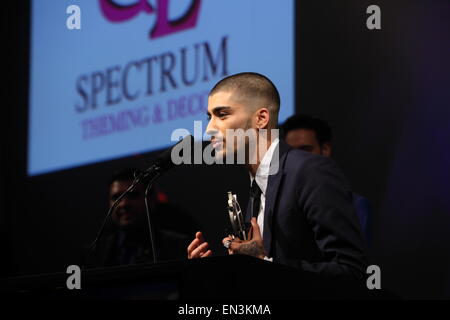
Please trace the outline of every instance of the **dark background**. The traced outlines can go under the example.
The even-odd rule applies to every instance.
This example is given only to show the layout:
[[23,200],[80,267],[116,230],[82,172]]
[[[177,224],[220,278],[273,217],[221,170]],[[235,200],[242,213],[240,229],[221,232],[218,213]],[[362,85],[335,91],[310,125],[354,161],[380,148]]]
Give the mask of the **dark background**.
[[[383,288],[389,288],[406,298],[450,298],[450,169],[450,3],[446,1],[335,1],[297,0],[296,17],[296,109],[300,112],[313,114],[329,121],[334,131],[334,157],[351,182],[355,192],[368,197],[374,207],[372,261],[381,267]],[[6,276],[64,271],[69,264],[78,264],[81,250],[92,240],[107,210],[107,182],[113,170],[127,166],[145,168],[155,154],[140,154],[132,157],[65,170],[30,178],[26,177],[27,144],[29,7],[28,1],[18,1],[2,11],[3,46],[2,81],[0,180],[1,275]],[[234,190],[245,205],[248,180],[246,170],[224,166],[193,166],[175,168],[160,180],[159,187],[166,192],[170,201],[186,210],[188,216],[197,222],[217,253],[223,253],[219,242],[223,235],[227,220],[225,208],[226,191]],[[366,7],[374,3],[381,7],[382,30],[366,29]]]

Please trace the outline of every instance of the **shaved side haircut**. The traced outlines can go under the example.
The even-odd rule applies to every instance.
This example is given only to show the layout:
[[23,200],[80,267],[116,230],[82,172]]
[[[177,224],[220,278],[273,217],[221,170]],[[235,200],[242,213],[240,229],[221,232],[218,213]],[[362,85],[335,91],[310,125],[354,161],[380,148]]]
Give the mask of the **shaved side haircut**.
[[271,80],[262,74],[251,72],[243,72],[245,73],[240,73],[229,76],[219,81],[210,91],[209,96],[211,96],[220,91],[235,91],[241,98],[251,100],[249,101],[262,100],[268,105],[258,105],[259,108],[265,107],[269,110],[270,116],[270,122],[272,127],[277,127],[278,119],[278,115],[280,107],[280,96],[278,90]]

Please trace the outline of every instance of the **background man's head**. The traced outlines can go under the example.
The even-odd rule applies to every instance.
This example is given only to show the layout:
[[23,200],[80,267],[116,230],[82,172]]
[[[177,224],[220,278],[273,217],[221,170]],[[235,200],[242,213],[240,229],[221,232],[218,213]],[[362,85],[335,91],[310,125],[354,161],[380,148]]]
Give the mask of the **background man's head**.
[[[226,129],[273,129],[277,127],[280,104],[280,97],[277,89],[271,80],[260,74],[247,72],[228,76],[217,83],[210,92],[208,100],[208,113],[209,121],[207,129],[207,134],[211,135],[213,145],[216,150],[216,156],[224,158],[227,152],[226,137]],[[229,144],[228,148],[228,152],[236,153],[241,146]]]
[[299,115],[294,115],[287,119],[282,126],[286,143],[295,148],[301,149],[305,151],[327,156],[331,156],[332,149],[331,145],[332,133],[331,129],[327,122],[311,116],[303,114],[297,114]]
[[[137,187],[121,200],[116,209],[112,214],[112,220],[118,227],[123,228],[136,227],[139,225],[145,225],[145,204],[144,200],[145,196],[145,186],[141,183],[135,186]],[[109,185],[109,205],[111,206],[114,202],[133,182],[135,174],[138,171],[135,169],[125,169],[115,173],[111,179]]]

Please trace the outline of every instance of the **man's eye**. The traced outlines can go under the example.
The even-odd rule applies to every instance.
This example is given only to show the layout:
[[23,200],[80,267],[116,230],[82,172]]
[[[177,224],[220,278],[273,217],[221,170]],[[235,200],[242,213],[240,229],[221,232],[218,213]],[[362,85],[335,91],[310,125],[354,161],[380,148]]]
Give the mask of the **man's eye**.
[[227,115],[226,113],[220,113],[219,116],[221,118]]

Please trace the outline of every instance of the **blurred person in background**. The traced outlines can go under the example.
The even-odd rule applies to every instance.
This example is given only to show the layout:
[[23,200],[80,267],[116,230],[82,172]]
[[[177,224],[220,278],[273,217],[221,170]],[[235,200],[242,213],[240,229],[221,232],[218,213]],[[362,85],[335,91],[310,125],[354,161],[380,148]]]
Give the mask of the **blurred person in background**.
[[[112,233],[103,237],[97,245],[93,253],[89,254],[86,264],[87,267],[97,267],[143,263],[153,263],[153,256],[144,200],[146,184],[142,182],[136,185],[135,189],[127,194],[119,203],[111,215],[113,229]],[[154,235],[157,261],[185,259],[185,253],[186,243],[189,243],[189,236],[185,234],[196,228],[195,222],[190,219],[188,215],[169,203],[166,195],[160,191],[151,191],[149,195],[148,201]],[[125,169],[115,173],[109,183],[109,207],[132,183],[135,176],[139,171],[135,169]]]
[[[284,139],[291,147],[324,156],[328,157],[332,157],[332,131],[330,125],[324,120],[304,114],[297,114],[288,118],[281,127],[284,135]],[[353,192],[353,203],[360,222],[365,239],[369,247],[371,246],[370,226],[372,211],[370,203],[366,198]]]

